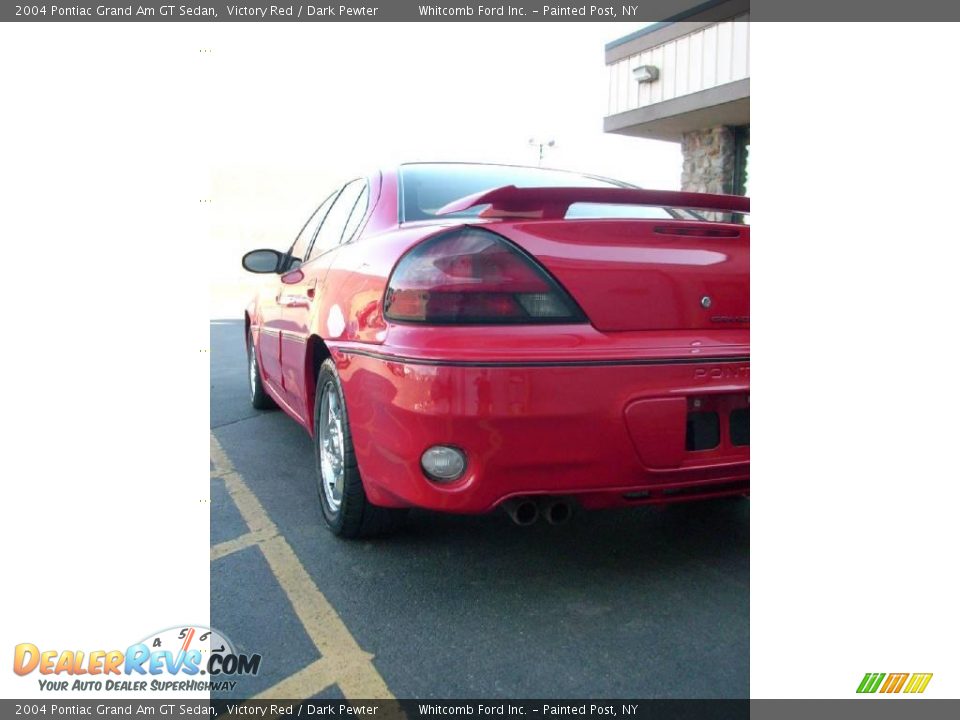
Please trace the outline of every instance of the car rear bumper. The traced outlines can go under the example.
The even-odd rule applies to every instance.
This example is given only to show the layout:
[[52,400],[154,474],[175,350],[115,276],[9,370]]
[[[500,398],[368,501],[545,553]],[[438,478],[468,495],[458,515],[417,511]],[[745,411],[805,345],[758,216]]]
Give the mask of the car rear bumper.
[[[747,493],[749,483],[749,401],[749,359],[745,357],[705,358],[701,357],[647,358],[640,360],[500,363],[402,358],[351,348],[333,349],[344,390],[355,451],[367,494],[374,504],[397,507],[412,506],[457,513],[485,513],[512,496],[559,495],[574,497],[583,507],[592,508],[675,501]],[[467,456],[467,470],[461,479],[447,485],[430,481],[420,467],[419,457],[428,448],[437,444],[459,447]],[[691,442],[707,449],[689,450]]]

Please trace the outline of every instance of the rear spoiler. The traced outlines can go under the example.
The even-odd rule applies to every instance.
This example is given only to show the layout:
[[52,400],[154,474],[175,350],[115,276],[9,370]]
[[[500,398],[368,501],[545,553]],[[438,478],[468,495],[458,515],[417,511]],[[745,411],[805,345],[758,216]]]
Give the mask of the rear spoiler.
[[436,211],[436,215],[452,214],[483,205],[491,206],[481,213],[479,217],[521,217],[541,219],[562,219],[571,205],[577,203],[641,205],[748,214],[750,199],[743,196],[613,187],[539,187],[521,188],[509,185],[476,193],[451,202]]

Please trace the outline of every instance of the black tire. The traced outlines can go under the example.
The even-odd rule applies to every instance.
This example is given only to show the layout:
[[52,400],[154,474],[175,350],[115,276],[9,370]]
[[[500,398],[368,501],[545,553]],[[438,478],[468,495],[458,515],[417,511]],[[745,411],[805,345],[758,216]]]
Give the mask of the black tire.
[[[407,513],[405,509],[384,508],[371,504],[366,495],[357,463],[342,389],[333,360],[327,359],[322,365],[317,378],[314,418],[314,444],[316,467],[317,488],[323,516],[328,529],[338,537],[350,539],[370,537],[387,533],[397,528],[403,521]],[[324,491],[324,481],[321,466],[321,449],[324,431],[321,424],[323,398],[326,392],[335,392],[341,417],[343,468],[343,485],[338,508],[332,505]]]
[[247,342],[248,365],[247,366],[249,391],[251,404],[255,409],[262,410],[266,410],[276,408],[277,406],[273,399],[269,396],[264,388],[253,340],[252,331],[248,331]]

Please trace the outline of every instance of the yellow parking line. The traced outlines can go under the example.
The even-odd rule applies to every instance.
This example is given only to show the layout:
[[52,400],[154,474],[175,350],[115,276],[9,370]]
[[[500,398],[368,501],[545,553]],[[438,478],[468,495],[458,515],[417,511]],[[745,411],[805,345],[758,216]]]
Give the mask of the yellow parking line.
[[[258,694],[254,699],[261,700],[285,700],[306,698],[314,695],[337,682],[338,669],[329,659],[323,658],[314,662],[268,689]],[[314,689],[322,685],[318,691]],[[304,688],[308,689],[305,695]]]
[[309,698],[335,683],[347,699],[394,699],[392,694],[372,663],[373,656],[361,649],[333,607],[319,590],[284,537],[279,535],[276,527],[259,501],[233,466],[215,437],[211,433],[211,459],[214,465],[212,474],[223,479],[227,490],[251,532],[233,541],[216,545],[210,553],[213,559],[255,544],[261,549],[273,574],[284,591],[307,634],[322,655],[321,659],[263,692],[259,697]]
[[274,535],[263,532],[248,532],[236,538],[223,542],[211,547],[211,561],[216,560],[248,547],[258,544]]

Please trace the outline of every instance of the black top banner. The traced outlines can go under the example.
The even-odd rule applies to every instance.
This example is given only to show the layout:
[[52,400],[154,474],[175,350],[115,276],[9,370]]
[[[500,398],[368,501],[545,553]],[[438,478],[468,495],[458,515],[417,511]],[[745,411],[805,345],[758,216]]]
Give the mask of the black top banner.
[[646,0],[625,3],[602,0],[560,3],[552,2],[430,2],[426,0],[352,0],[327,4],[295,2],[206,2],[199,0],[173,4],[158,2],[53,3],[25,2],[0,5],[0,21],[9,22],[367,22],[375,21],[410,22],[484,21],[489,22],[558,22],[609,21],[642,22],[713,21],[726,19],[743,12],[750,12],[752,21],[852,20],[960,20],[960,4],[935,0],[916,0],[909,4],[888,0],[836,2],[832,0],[805,0],[801,2],[786,2],[781,0]]
[[641,22],[678,17],[696,9],[703,20],[720,20],[725,13],[720,9],[730,2],[704,3],[702,7],[680,0],[645,0],[641,3],[623,4],[601,0],[590,3],[499,2],[495,0],[454,3],[425,0],[352,0],[329,3],[277,2],[193,2],[170,4],[156,2],[138,3],[114,2],[98,4],[72,3],[29,3],[3,6],[1,20],[60,21],[127,21],[154,22],[177,21],[234,22],[335,22],[380,21],[607,21],[633,20]]

